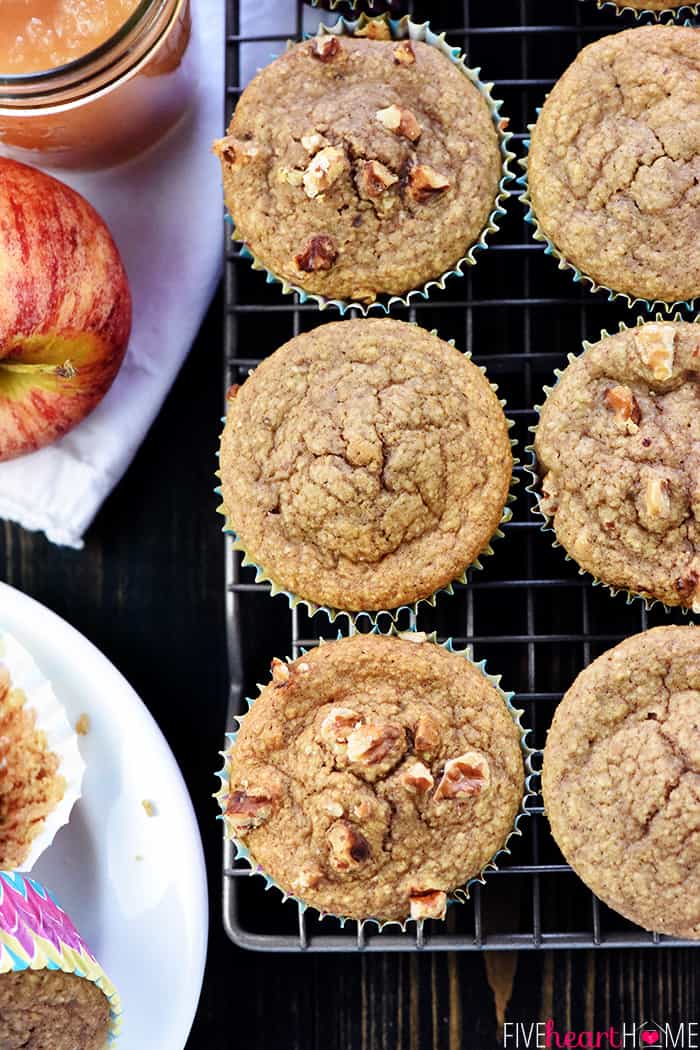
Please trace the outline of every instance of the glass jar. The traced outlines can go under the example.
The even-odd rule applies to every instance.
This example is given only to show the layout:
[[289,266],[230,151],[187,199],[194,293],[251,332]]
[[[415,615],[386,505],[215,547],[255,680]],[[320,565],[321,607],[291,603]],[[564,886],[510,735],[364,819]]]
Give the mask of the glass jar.
[[188,46],[191,39],[191,16],[189,0],[140,0],[129,20],[108,41],[78,59],[45,72],[17,75],[0,75],[0,150],[4,154],[29,163],[75,169],[109,167],[138,154],[161,138],[182,117],[194,95],[195,76],[193,48]]

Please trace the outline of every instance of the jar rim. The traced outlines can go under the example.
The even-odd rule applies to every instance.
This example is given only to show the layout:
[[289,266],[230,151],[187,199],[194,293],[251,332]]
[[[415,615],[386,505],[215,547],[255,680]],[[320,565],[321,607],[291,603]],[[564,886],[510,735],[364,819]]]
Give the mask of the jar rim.
[[35,88],[42,93],[53,78],[64,80],[66,87],[73,83],[78,82],[102,59],[109,57],[122,43],[126,43],[134,31],[140,28],[144,18],[155,10],[157,15],[168,0],[139,0],[135,9],[119,29],[98,46],[69,62],[48,69],[30,73],[14,74],[0,74],[0,88],[13,88],[28,89],[27,94],[31,95],[31,89]]

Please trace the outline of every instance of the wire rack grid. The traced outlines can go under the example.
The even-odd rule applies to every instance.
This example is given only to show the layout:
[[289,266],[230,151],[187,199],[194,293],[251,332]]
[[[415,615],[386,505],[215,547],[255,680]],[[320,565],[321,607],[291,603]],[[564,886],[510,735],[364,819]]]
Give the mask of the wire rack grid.
[[[525,490],[524,451],[545,384],[583,340],[637,315],[575,286],[531,238],[519,201],[511,199],[502,229],[464,278],[450,280],[445,291],[392,315],[417,322],[473,353],[506,398],[519,446],[518,489],[513,518],[485,566],[451,596],[442,594],[435,608],[421,607],[417,626],[472,649],[512,689],[532,731],[530,744],[541,750],[554,708],[575,675],[601,652],[630,634],[680,617],[615,597],[580,574],[539,528]],[[379,932],[371,925],[323,920],[270,892],[237,861],[230,843],[223,844],[223,910],[225,927],[233,942],[250,949],[281,951],[363,951],[515,949],[666,946],[685,943],[639,929],[605,907],[577,879],[556,848],[537,797],[510,856],[474,890],[467,905],[450,907],[446,923],[410,924],[407,932]],[[406,0],[399,10],[442,31],[465,49],[471,66],[481,66],[484,80],[493,80],[514,134],[514,148],[521,156],[528,125],[547,91],[583,45],[604,34],[627,28],[629,23],[598,12],[594,3],[575,0],[512,0],[497,6],[481,0]],[[258,584],[227,541],[226,586],[231,684],[229,723],[266,675],[272,657],[298,653],[339,630],[319,613],[311,620],[302,607],[289,611],[285,597],[270,598],[268,585]],[[266,284],[231,241],[227,226],[225,292],[225,387],[242,380],[260,359],[297,333],[338,318]],[[332,16],[294,0],[277,0],[275,32],[261,31],[254,0],[227,0],[227,119],[248,77],[294,38]]]

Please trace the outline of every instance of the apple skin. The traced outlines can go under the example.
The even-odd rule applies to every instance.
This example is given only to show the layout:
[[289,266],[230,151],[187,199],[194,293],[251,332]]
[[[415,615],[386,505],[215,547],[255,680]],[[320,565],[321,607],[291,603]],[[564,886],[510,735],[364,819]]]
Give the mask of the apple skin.
[[0,462],[40,449],[68,432],[99,404],[117,374],[126,351],[131,328],[132,302],[126,270],[108,228],[93,207],[70,187],[32,167],[0,157]]

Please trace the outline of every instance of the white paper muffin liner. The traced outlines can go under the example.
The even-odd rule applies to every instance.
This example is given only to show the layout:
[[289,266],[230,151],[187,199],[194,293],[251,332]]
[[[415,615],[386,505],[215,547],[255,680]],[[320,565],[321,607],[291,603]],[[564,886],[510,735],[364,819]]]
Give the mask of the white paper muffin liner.
[[[542,228],[532,205],[528,176],[528,166],[531,137],[536,124],[529,124],[527,128],[529,135],[524,141],[526,155],[517,161],[524,172],[517,180],[520,190],[520,199],[526,211],[525,220],[533,229],[532,235],[534,240],[545,245],[544,254],[552,256],[557,262],[558,269],[569,272],[574,283],[587,285],[592,293],[602,292],[607,295],[608,301],[622,300],[629,309],[639,304],[651,313],[655,310],[662,310],[668,313],[684,308],[690,312],[694,311],[698,302],[697,297],[691,299],[665,301],[657,299],[648,299],[612,289],[598,282],[567,259]],[[543,107],[537,106],[536,112],[538,119]]]
[[[514,692],[505,692],[500,685],[501,675],[491,675],[486,669],[486,660],[474,662],[471,645],[463,650],[456,650],[450,637],[445,643],[438,643],[435,631],[429,634],[414,630],[400,631],[392,624],[388,631],[382,631],[375,625],[370,633],[405,638],[420,644],[437,644],[449,652],[461,655],[481,672],[488,681],[497,689],[519,729],[524,771],[522,799],[511,830],[508,834],[503,845],[481,869],[479,873],[448,895],[448,906],[466,903],[470,898],[471,889],[475,884],[484,885],[489,872],[498,870],[500,858],[511,854],[511,844],[514,838],[522,837],[521,822],[530,814],[528,806],[529,799],[537,797],[538,792],[533,786],[533,780],[541,774],[533,768],[532,758],[541,753],[527,744],[527,737],[531,730],[522,724],[523,709],[516,708],[513,703]],[[261,877],[265,882],[265,890],[276,889],[281,893],[283,902],[290,900],[296,902],[302,913],[308,911],[316,914],[320,919],[335,918],[342,928],[347,922],[356,922],[359,930],[371,924],[382,930],[393,925],[405,933],[409,923],[415,922],[418,929],[422,930],[425,920],[408,918],[401,922],[396,920],[384,921],[371,917],[359,920],[320,911],[296,895],[288,893],[255,861],[247,847],[234,836],[228,833],[224,813],[225,800],[228,795],[230,781],[227,765],[228,752],[236,740],[246,715],[256,701],[246,697],[247,712],[236,716],[237,728],[226,735],[228,750],[220,753],[225,765],[216,775],[222,784],[214,796],[222,811],[216,818],[224,823],[225,835],[234,845],[236,860],[244,860],[249,866],[249,875]],[[328,644],[328,639],[319,639],[319,645]],[[262,692],[264,686],[258,683],[258,692]],[[286,657],[286,663],[292,662],[292,657]],[[344,636],[339,631],[338,640]]]
[[[393,306],[407,306],[415,299],[428,300],[433,289],[444,289],[449,277],[463,276],[466,268],[476,263],[478,252],[487,248],[487,237],[499,230],[498,219],[505,214],[505,203],[509,195],[508,184],[515,178],[509,166],[515,155],[508,146],[513,134],[506,130],[509,121],[499,113],[503,102],[492,97],[493,83],[480,81],[480,68],[469,68],[462,50],[447,43],[444,33],[438,35],[430,29],[429,23],[414,23],[408,15],[396,20],[384,15],[372,17],[362,13],[357,19],[348,19],[341,16],[332,27],[321,23],[317,35],[353,35],[371,22],[382,22],[389,26],[393,40],[409,39],[424,42],[438,49],[457,66],[479,91],[486,101],[498,135],[502,161],[501,176],[493,209],[478,239],[449,270],[402,295],[384,295],[369,303],[331,298],[307,291],[268,269],[244,243],[241,247],[241,255],[251,260],[252,269],[264,271],[267,284],[279,284],[284,294],[296,293],[301,303],[314,302],[321,311],[330,306],[337,308],[341,315],[352,309],[366,316],[373,310],[387,315]],[[228,217],[234,227],[232,237],[236,241],[235,224]]]
[[[255,568],[255,583],[269,583],[271,596],[283,595],[287,598],[290,610],[303,605],[310,617],[321,611],[333,622],[339,617],[344,616],[353,624],[364,618],[375,625],[379,617],[388,617],[394,622],[405,612],[416,614],[421,605],[435,606],[438,596],[443,593],[454,595],[454,584],[467,584],[469,572],[483,570],[484,566],[481,559],[494,555],[492,543],[505,537],[502,527],[512,520],[513,513],[511,507],[516,498],[513,488],[520,482],[514,471],[521,461],[514,456],[510,487],[499,524],[485,546],[463,572],[446,585],[437,589],[427,596],[391,609],[369,610],[352,610],[316,603],[312,600],[287,589],[263,566],[249,556],[222,501],[216,511],[223,516],[225,521],[222,531],[232,538],[232,548],[243,553],[242,566]],[[508,418],[506,400],[498,398],[505,415],[509,432],[514,426],[514,421]],[[222,486],[218,485],[213,491],[223,500]],[[489,381],[490,388],[497,394],[499,386]],[[484,366],[476,366],[487,379],[488,375]],[[465,350],[464,357],[471,362],[472,353]],[[511,449],[516,449],[517,440],[510,438]],[[439,338],[439,333],[434,329],[429,333]],[[216,478],[221,479],[220,469],[216,470]],[[444,340],[455,347],[455,340]],[[226,424],[226,416],[221,422]]]
[[[643,603],[648,612],[656,605],[661,606],[666,612],[679,611],[684,615],[694,615],[692,609],[681,605],[669,606],[660,599],[638,593],[624,587],[614,587],[579,565],[575,558],[571,556],[557,539],[552,517],[544,513],[540,505],[541,478],[534,443],[534,439],[544,403],[534,405],[537,416],[537,422],[528,429],[533,435],[533,442],[526,446],[527,461],[523,467],[532,480],[525,490],[532,498],[532,511],[542,522],[538,531],[555,536],[551,543],[552,548],[562,550],[566,561],[571,562],[577,566],[578,575],[588,577],[593,585],[604,588],[614,597],[620,594],[624,595],[628,606],[638,601]],[[664,322],[689,322],[678,312],[670,317],[658,313],[652,318],[646,320],[637,316],[636,323],[628,325],[621,321],[618,325],[618,332],[628,331],[651,321]],[[566,367],[585,353],[594,343],[584,339],[580,353],[567,354],[567,365],[563,368],[554,370],[555,382],[550,386],[543,386],[543,392],[546,400],[555,388]],[[603,328],[596,342],[609,337],[611,333]],[[700,316],[693,321],[700,324]]]
[[64,795],[57,805],[46,817],[39,832],[32,842],[28,856],[17,871],[30,872],[40,856],[51,844],[58,830],[68,823],[72,808],[80,797],[85,766],[79,750],[77,736],[68,721],[67,714],[57,698],[49,681],[43,674],[28,651],[10,634],[0,629],[0,666],[6,667],[10,676],[10,688],[24,693],[26,709],[35,713],[35,727],[45,735],[48,749],[61,759],[57,773],[65,780]]

